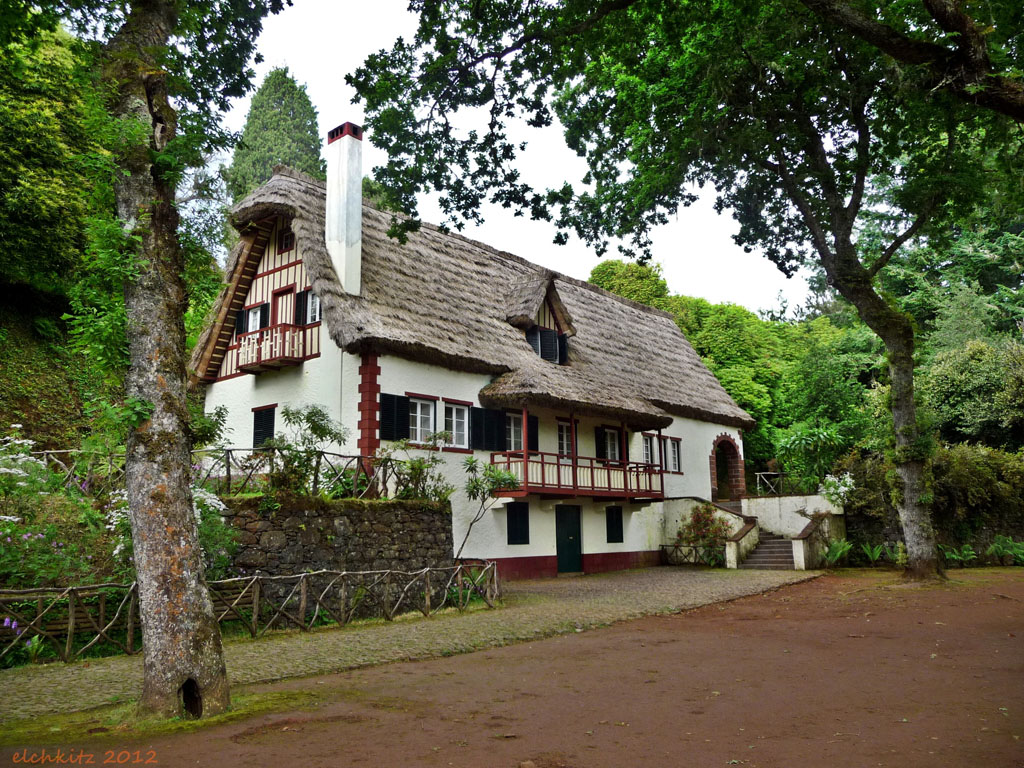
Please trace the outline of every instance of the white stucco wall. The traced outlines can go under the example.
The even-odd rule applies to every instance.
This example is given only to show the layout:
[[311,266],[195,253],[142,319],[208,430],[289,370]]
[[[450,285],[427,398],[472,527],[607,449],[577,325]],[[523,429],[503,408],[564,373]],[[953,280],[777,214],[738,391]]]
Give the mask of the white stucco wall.
[[844,513],[842,507],[833,504],[820,495],[800,496],[748,497],[743,499],[743,515],[757,517],[760,529],[789,538],[800,534],[808,523],[812,515],[825,513],[840,516]]
[[[253,408],[278,403],[278,414],[275,419],[275,431],[285,431],[285,426],[280,416],[280,409],[285,406],[298,407],[310,404],[319,404],[325,407],[333,419],[342,421],[342,353],[332,342],[323,345],[320,358],[305,361],[300,365],[261,373],[257,375],[245,375],[211,383],[206,388],[205,411],[210,412],[222,404],[228,409],[226,442],[230,447],[251,448],[253,443]],[[351,446],[355,447],[354,424],[345,424],[349,429]]]

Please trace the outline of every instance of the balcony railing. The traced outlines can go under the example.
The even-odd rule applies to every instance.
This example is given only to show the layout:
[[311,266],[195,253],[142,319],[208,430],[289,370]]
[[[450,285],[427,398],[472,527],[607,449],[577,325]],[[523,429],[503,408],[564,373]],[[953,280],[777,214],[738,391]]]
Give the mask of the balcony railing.
[[507,495],[520,496],[535,493],[544,495],[570,497],[581,496],[615,498],[664,498],[663,477],[660,466],[638,462],[627,462],[585,457],[570,457],[553,453],[534,451],[509,451],[491,453],[491,463],[512,474],[519,480],[519,488]]
[[305,328],[301,326],[278,324],[244,336],[240,340],[237,366],[239,370],[249,373],[257,373],[265,370],[300,364],[305,357]]

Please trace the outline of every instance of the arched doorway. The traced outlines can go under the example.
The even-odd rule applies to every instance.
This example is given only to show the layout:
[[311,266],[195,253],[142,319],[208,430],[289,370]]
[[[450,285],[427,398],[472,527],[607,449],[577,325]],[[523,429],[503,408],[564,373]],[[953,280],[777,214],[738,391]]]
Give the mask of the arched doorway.
[[734,439],[727,434],[721,434],[715,439],[710,457],[711,489],[711,499],[716,502],[723,501],[738,501],[745,496],[745,481],[743,461],[740,455],[738,446]]

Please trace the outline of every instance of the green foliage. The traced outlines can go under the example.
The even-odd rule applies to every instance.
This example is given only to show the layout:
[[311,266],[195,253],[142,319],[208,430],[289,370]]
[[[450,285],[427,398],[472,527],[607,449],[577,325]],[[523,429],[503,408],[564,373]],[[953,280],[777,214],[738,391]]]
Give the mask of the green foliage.
[[862,543],[860,548],[869,561],[872,567],[876,566],[885,551],[885,546],[882,544],[871,545],[867,543]]
[[778,448],[784,467],[789,471],[799,476],[808,488],[815,488],[820,478],[824,477],[843,451],[843,443],[834,425],[816,428],[812,427],[795,428],[789,436],[780,441]]
[[90,58],[86,47],[62,31],[44,32],[35,40],[19,41],[3,49],[0,59],[0,188],[0,273],[8,283],[23,284],[58,294],[66,288],[85,243],[85,225],[92,182],[89,169],[101,151],[89,129],[89,113],[93,107],[86,95],[91,88],[86,73]]
[[1003,535],[997,535],[990,546],[985,552],[988,556],[997,558],[999,562],[1005,564],[1008,558],[1015,565],[1024,566],[1024,541],[1020,542],[1014,541],[1011,537]]
[[324,406],[312,404],[297,408],[286,406],[281,409],[282,418],[290,431],[288,435],[280,434],[262,444],[262,448],[273,452],[268,480],[272,489],[303,494],[313,493],[314,479],[318,477],[323,452],[330,447],[343,444],[347,438],[347,432],[340,423],[333,420]]
[[965,544],[958,548],[953,547],[949,547],[939,544],[939,550],[947,562],[955,562],[960,568],[964,567],[969,563],[977,559],[977,554],[969,544]]
[[490,464],[483,464],[473,457],[467,457],[463,464],[466,475],[466,482],[464,488],[467,497],[471,500],[482,504],[503,492],[512,491],[518,488],[519,482],[516,476],[496,465]]
[[[193,511],[198,531],[198,536],[206,577],[212,580],[226,578],[232,575],[231,568],[233,557],[238,548],[238,532],[226,523],[223,516],[227,509],[226,505],[215,495],[201,488],[191,487]],[[133,550],[127,500],[125,492],[114,493],[105,509],[108,529],[112,534],[114,545],[112,555],[118,577],[125,580],[134,580]]]
[[823,557],[825,561],[826,567],[831,568],[836,566],[850,551],[853,547],[853,544],[845,539],[842,539],[830,541],[827,548],[823,553]]
[[236,202],[270,178],[274,165],[283,164],[319,178],[325,178],[325,166],[320,157],[320,140],[317,124],[317,113],[306,92],[305,86],[299,85],[284,67],[270,71],[253,97],[239,145],[236,149],[231,166],[224,172],[231,198]]
[[664,301],[669,296],[667,283],[662,276],[661,266],[616,260],[604,260],[594,267],[587,281],[616,294],[646,305],[662,308]]
[[381,471],[381,476],[387,478],[386,485],[393,488],[393,497],[400,499],[426,499],[443,502],[448,500],[456,487],[448,482],[441,467],[445,463],[438,448],[451,441],[451,432],[438,432],[429,435],[423,444],[414,444],[406,440],[395,441],[379,449],[372,460]]
[[984,442],[1013,450],[1024,446],[1024,400],[1021,396],[1020,382],[1024,379],[1024,346],[1015,341],[999,346],[975,338],[962,347],[948,349],[939,353],[923,378],[922,390],[927,403],[937,416],[937,425],[943,438],[952,442],[967,440]]
[[[1024,454],[1006,452],[979,445],[957,444],[938,448],[934,457],[931,483],[933,518],[937,539],[946,546],[958,548],[967,543],[976,551],[985,551],[997,535],[1024,535]],[[838,471],[849,471],[854,476],[855,487],[844,507],[848,532],[858,538],[887,538],[887,532],[899,526],[892,499],[898,480],[891,461],[876,453],[847,455],[838,465]]]
[[725,557],[724,550],[725,543],[730,535],[730,529],[728,523],[720,517],[713,505],[706,502],[693,508],[689,518],[680,528],[676,536],[676,544],[691,546],[705,549],[712,565],[721,566],[724,562]]

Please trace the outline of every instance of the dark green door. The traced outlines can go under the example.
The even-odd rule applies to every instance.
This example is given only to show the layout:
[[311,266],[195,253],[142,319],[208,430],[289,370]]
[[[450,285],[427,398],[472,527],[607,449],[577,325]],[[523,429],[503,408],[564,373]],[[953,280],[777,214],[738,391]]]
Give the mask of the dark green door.
[[556,519],[556,544],[558,573],[577,573],[582,571],[581,524],[581,510],[580,506],[559,505],[555,507]]

